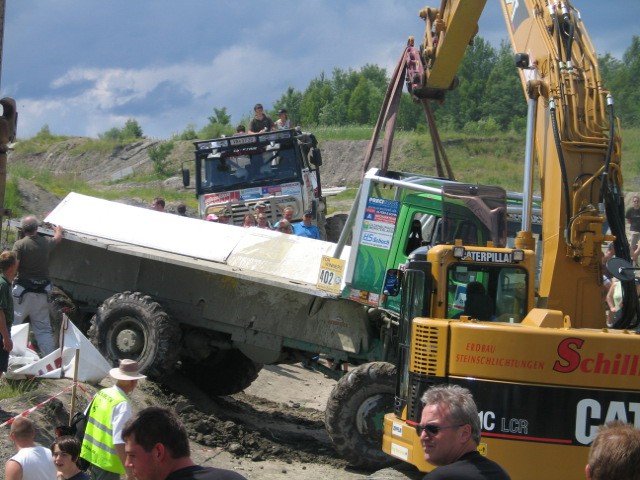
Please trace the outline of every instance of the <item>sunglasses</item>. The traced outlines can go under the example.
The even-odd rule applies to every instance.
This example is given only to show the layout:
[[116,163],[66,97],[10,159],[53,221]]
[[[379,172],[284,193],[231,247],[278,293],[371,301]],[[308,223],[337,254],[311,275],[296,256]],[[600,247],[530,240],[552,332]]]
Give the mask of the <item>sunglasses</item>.
[[425,425],[416,425],[415,428],[416,432],[419,437],[422,435],[423,431],[430,435],[436,436],[441,430],[455,428],[459,427],[464,425],[463,424],[448,426],[442,426],[431,424],[427,424]]

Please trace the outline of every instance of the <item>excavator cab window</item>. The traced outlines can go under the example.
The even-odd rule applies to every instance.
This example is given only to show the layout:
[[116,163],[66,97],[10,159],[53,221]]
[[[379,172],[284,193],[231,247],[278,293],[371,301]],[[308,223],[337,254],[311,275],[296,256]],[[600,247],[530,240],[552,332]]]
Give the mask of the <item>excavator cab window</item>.
[[527,309],[527,274],[525,270],[519,267],[465,263],[452,264],[449,269],[447,279],[447,318],[459,318],[463,315],[484,321],[504,321],[513,323],[521,321]]

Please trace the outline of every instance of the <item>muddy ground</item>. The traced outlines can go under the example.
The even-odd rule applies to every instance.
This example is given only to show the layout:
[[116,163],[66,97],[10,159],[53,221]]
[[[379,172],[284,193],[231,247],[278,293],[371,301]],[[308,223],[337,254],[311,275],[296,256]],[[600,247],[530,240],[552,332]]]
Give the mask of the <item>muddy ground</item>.
[[[149,405],[167,406],[177,411],[187,427],[192,443],[192,456],[199,464],[234,469],[250,480],[257,479],[271,480],[287,478],[352,480],[368,478],[370,472],[350,468],[334,451],[324,427],[324,406],[335,382],[320,373],[307,370],[298,365],[265,366],[255,382],[244,392],[226,397],[210,398],[199,390],[197,386],[176,375],[167,379],[163,385],[148,381],[142,382],[132,396],[135,412]],[[25,392],[18,397],[0,400],[0,423],[42,402],[66,389],[62,394],[29,415],[36,423],[39,429],[37,441],[47,446],[51,443],[55,427],[68,421],[71,402],[71,380],[64,379],[21,382]],[[0,433],[0,458],[3,462],[15,452],[9,438],[9,427],[5,425]],[[97,388],[112,385],[107,377],[99,386],[82,385],[86,392],[78,390],[78,406],[84,408]]]

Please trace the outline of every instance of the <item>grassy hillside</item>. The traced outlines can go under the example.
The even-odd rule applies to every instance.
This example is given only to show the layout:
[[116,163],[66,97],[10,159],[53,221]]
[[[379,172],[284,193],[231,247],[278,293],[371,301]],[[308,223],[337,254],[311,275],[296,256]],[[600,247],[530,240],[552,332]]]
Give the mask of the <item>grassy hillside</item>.
[[[458,181],[501,186],[509,190],[522,191],[525,136],[512,133],[496,133],[489,135],[472,135],[455,132],[441,131],[440,135],[445,147],[446,154]],[[397,132],[395,138],[391,159],[391,169],[436,175],[431,137],[425,132]],[[622,136],[622,147],[623,169],[626,190],[640,190],[640,127],[623,131]],[[363,127],[347,127],[342,129],[334,128],[315,130],[318,140],[369,140],[372,131]]]
[[[164,183],[167,178],[178,175],[183,162],[192,159],[193,144],[189,141],[147,141],[122,145],[102,140],[70,138],[49,136],[20,141],[9,159],[9,175],[6,206],[20,214],[20,197],[17,191],[16,177],[26,179],[61,198],[71,191],[109,199],[128,197],[147,203],[155,196],[162,195],[170,202],[183,201],[192,207],[197,207],[192,190],[184,191],[175,186],[181,182]],[[525,140],[524,136],[511,133],[471,134],[442,131],[441,135],[447,155],[457,179],[463,182],[502,186],[508,190],[521,191]],[[346,168],[351,171],[351,175],[345,176],[347,186],[356,187],[365,146],[371,135],[371,127],[345,127],[341,128],[323,128],[314,130],[322,148],[325,143],[323,175],[326,184],[330,184],[332,169]],[[396,132],[390,169],[436,175],[430,136],[425,132]],[[640,128],[623,131],[623,168],[626,191],[640,191]],[[132,175],[113,181],[107,174],[100,179],[86,177],[91,169],[103,173],[131,157],[133,151],[141,158]],[[153,159],[154,148],[158,152],[159,145],[167,146],[161,170]],[[355,188],[341,195],[343,203],[355,195]],[[355,148],[335,148],[337,144]]]

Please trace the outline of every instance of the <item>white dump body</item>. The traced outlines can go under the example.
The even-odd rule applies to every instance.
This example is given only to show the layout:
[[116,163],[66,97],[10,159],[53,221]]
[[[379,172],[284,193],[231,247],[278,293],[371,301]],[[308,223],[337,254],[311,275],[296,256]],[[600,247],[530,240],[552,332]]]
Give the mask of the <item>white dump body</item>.
[[[65,237],[84,243],[96,243],[105,248],[144,257],[162,257],[172,263],[188,263],[194,268],[245,278],[323,297],[336,297],[316,287],[322,256],[332,256],[336,244],[255,228],[245,228],[200,220],[109,201],[71,192],[44,220],[49,223],[62,226],[65,231]],[[348,259],[350,247],[345,247],[340,258]]]

